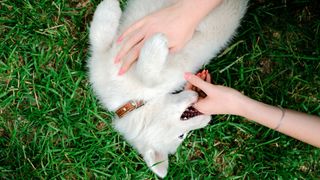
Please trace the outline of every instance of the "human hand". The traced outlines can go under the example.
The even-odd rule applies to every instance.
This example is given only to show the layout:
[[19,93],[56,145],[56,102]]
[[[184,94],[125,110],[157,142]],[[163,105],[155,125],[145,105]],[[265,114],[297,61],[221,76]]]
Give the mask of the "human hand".
[[119,71],[119,75],[124,74],[137,59],[139,55],[141,49],[146,40],[156,33],[161,33],[165,34],[168,40],[168,47],[171,54],[178,51],[184,47],[188,41],[192,38],[194,31],[201,19],[199,16],[193,16],[189,14],[194,12],[194,1],[178,1],[178,2],[168,7],[155,12],[141,19],[129,27],[118,39],[118,44],[125,40],[125,42],[118,53],[115,59],[115,63],[119,63],[121,60],[124,61]]
[[207,96],[203,98],[200,97],[199,100],[192,106],[199,111],[207,115],[216,114],[227,114],[240,115],[242,112],[241,104],[242,100],[246,98],[243,94],[231,88],[219,85],[213,85],[207,81],[211,79],[209,74],[206,75],[205,79],[204,78],[205,75],[201,74],[197,76],[190,73],[185,73],[185,79],[190,83],[186,85],[186,88],[193,88],[197,87],[203,91]]
[[[194,91],[198,93],[198,99],[202,99],[206,97],[207,95],[199,88],[195,86],[189,82],[187,82],[184,88],[186,90],[190,90]],[[208,83],[211,83],[211,77],[209,73],[208,74],[208,70],[204,70],[202,71],[197,73],[196,76],[198,77],[204,81]]]

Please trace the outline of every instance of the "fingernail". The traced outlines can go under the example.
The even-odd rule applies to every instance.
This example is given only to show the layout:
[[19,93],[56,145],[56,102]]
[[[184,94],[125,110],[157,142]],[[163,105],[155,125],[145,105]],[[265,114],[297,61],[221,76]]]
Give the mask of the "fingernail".
[[117,55],[114,60],[114,63],[117,64],[120,62],[120,59],[118,55]]
[[121,43],[123,39],[121,35],[117,40],[117,44]]
[[203,78],[205,74],[203,73],[205,73],[204,69],[201,73],[200,78]]
[[191,72],[187,72],[184,74],[184,78],[187,80],[189,80],[192,74]]
[[120,68],[119,72],[118,73],[119,76],[123,75],[125,73],[125,69],[124,68]]

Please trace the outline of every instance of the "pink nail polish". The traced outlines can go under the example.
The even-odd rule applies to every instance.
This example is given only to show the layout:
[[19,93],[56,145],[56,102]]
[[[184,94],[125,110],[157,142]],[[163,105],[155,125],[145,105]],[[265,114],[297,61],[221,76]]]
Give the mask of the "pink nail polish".
[[184,74],[184,78],[187,80],[190,79],[190,78],[192,74],[193,73],[187,72]]
[[114,63],[117,64],[121,61],[120,60],[119,56],[116,56],[114,60]]
[[124,68],[120,68],[119,72],[118,73],[119,76],[123,75],[125,73],[125,69]]
[[117,44],[121,43],[123,39],[121,36],[117,39]]

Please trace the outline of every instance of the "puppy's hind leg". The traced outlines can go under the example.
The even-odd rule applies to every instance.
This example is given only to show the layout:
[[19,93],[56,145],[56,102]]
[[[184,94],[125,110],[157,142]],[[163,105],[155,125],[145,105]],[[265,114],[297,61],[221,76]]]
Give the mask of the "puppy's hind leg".
[[90,35],[90,40],[91,46],[93,51],[104,51],[108,49],[116,34],[118,27],[120,18],[122,13],[120,7],[118,0],[103,0],[98,6],[95,12],[93,17],[93,21],[91,22]]
[[142,47],[139,58],[137,62],[136,69],[136,73],[143,83],[150,86],[157,84],[160,79],[162,71],[167,59],[168,53],[169,52],[167,39],[164,34],[158,33],[150,38],[150,39],[146,41],[145,45]]

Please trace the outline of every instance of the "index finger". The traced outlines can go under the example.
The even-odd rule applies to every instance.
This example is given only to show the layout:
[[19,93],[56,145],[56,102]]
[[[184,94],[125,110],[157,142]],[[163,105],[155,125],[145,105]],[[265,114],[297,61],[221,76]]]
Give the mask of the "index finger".
[[207,94],[211,87],[211,84],[205,81],[189,72],[188,72],[184,74],[184,77],[188,82],[197,87],[203,91]]
[[144,21],[140,20],[138,21],[127,28],[119,37],[117,41],[119,43],[125,38],[127,38],[125,37],[135,31],[142,26],[143,22]]

